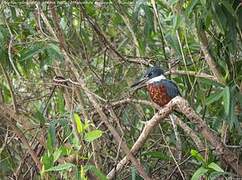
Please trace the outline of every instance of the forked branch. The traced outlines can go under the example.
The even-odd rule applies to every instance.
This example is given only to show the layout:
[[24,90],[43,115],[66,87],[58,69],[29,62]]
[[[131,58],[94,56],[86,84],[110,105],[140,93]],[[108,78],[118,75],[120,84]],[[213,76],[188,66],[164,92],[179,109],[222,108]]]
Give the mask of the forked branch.
[[[171,100],[168,104],[153,116],[145,125],[142,132],[137,140],[131,149],[131,154],[136,154],[144,144],[152,130],[167,116],[168,116],[176,106],[177,110],[184,114],[191,122],[195,124],[197,129],[210,144],[215,148],[215,152],[220,155],[223,160],[227,162],[228,165],[240,176],[242,176],[242,165],[240,165],[237,156],[224,145],[218,137],[196,113],[189,105],[187,101],[181,97],[175,97],[175,98]],[[130,157],[126,156],[119,162],[115,168],[110,171],[107,177],[111,180],[114,176],[115,172],[119,171],[123,168],[125,164],[129,162],[129,158]]]

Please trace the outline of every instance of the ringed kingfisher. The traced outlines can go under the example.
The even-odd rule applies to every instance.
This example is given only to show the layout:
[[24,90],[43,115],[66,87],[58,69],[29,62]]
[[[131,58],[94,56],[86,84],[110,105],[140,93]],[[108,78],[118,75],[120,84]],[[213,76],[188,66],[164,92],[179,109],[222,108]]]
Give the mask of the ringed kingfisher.
[[162,107],[163,106],[167,104],[170,100],[177,96],[179,96],[181,95],[177,86],[173,81],[166,79],[164,75],[164,71],[159,67],[158,66],[154,66],[154,67],[149,68],[145,73],[141,79],[134,83],[131,87],[137,89],[141,88],[145,86],[146,86],[150,96],[153,102],[157,104]]

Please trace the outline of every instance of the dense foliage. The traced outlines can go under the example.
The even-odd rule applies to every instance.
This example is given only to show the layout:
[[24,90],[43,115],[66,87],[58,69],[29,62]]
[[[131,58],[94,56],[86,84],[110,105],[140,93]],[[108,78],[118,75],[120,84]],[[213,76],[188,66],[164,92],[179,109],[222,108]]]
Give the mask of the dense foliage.
[[[182,95],[213,132],[217,134],[222,142],[240,159],[242,158],[242,121],[242,8],[242,0],[168,0],[152,1],[139,0],[135,1],[89,1],[83,2],[47,1],[42,3],[17,1],[2,1],[0,8],[0,118],[0,178],[28,179],[32,178],[57,179],[86,179],[90,178],[105,179],[108,174],[127,154],[127,149],[131,148],[141,133],[145,123],[152,118],[156,110],[149,101],[149,97],[145,89],[134,92],[129,87],[150,66],[159,65],[166,71],[167,77],[173,80],[178,85]],[[215,148],[197,130],[196,125],[180,113],[175,113],[181,123],[174,126],[168,118],[161,122],[151,133],[143,146],[134,156],[134,160],[115,173],[115,179],[140,179],[140,172],[133,162],[137,159],[147,175],[153,179],[191,179],[197,179],[203,176],[208,178],[227,177],[238,177],[242,171],[233,169],[221,159]],[[118,134],[127,147],[117,140]],[[198,139],[201,146],[197,145],[192,136]],[[190,129],[190,134],[184,129]]]

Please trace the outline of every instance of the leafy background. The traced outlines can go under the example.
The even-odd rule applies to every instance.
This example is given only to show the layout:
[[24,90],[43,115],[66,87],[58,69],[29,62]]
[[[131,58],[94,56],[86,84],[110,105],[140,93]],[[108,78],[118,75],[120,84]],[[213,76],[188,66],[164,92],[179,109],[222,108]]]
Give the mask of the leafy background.
[[[81,2],[53,1],[40,3],[17,1],[2,1],[0,8],[0,64],[0,101],[1,105],[0,152],[0,178],[10,178],[25,179],[42,177],[48,179],[72,178],[76,179],[93,178],[106,179],[106,175],[125,155],[106,126],[102,122],[90,100],[80,87],[69,83],[67,87],[62,83],[56,84],[53,80],[56,75],[75,81],[76,73],[82,77],[87,87],[104,109],[112,104],[130,96],[135,99],[150,100],[144,89],[134,93],[130,91],[130,86],[149,66],[158,65],[168,72],[168,77],[177,83],[182,94],[189,102],[192,107],[217,134],[221,139],[237,156],[241,157],[242,136],[241,129],[242,85],[242,50],[242,9],[240,0],[186,0],[151,1],[140,0],[136,1],[93,1]],[[168,119],[159,125],[152,133],[144,146],[136,156],[152,179],[180,178],[180,173],[172,170],[177,166],[173,158],[177,153],[176,146],[177,142],[172,125]],[[180,168],[187,178],[197,179],[202,176],[209,178],[224,177],[237,177],[235,173],[214,153],[214,149],[197,133],[206,150],[198,149],[190,137],[179,126],[178,130],[182,144],[182,155]],[[145,121],[149,120],[156,111],[152,106],[131,102],[112,107],[118,121],[109,121],[131,149],[142,130]],[[134,165],[128,165],[117,174],[117,179],[141,179]],[[38,170],[29,153],[29,149],[23,141],[24,136],[43,167]],[[184,116],[178,115],[182,121],[187,123],[196,134],[196,128]],[[107,117],[111,117],[112,113],[105,111]],[[6,117],[6,113],[12,115]],[[212,61],[214,65],[208,64]]]

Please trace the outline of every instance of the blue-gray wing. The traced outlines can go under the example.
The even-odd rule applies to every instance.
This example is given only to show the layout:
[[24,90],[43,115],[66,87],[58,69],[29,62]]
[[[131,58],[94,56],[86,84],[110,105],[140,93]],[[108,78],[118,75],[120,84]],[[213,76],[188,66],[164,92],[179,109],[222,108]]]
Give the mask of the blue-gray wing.
[[173,98],[177,96],[181,96],[181,95],[177,86],[174,82],[170,80],[165,79],[163,80],[162,80],[161,84],[162,82],[162,84],[166,89],[168,95]]

